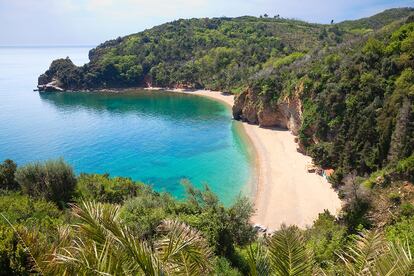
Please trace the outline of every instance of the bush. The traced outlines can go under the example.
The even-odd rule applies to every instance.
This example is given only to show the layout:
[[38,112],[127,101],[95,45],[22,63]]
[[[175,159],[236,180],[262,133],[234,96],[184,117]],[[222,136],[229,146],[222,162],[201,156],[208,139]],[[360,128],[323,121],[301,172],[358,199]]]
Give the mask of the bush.
[[409,179],[413,181],[414,181],[414,154],[411,155],[411,156],[398,162],[396,169],[396,171]]
[[231,266],[228,261],[224,258],[222,257],[218,257],[215,263],[215,267],[214,271],[215,271],[214,275],[227,276],[236,276],[243,275],[236,269],[231,267]]
[[82,174],[78,177],[76,192],[77,190],[77,196],[84,200],[88,200],[90,201],[95,200],[101,202],[114,203],[118,204],[129,198],[137,196],[139,192],[149,188],[149,187],[144,185],[140,182],[135,182],[128,178],[119,177],[111,178],[107,175],[91,174]]
[[307,247],[311,249],[314,253],[315,260],[317,264],[321,267],[326,269],[330,269],[334,264],[336,257],[335,252],[341,248],[345,244],[346,231],[345,227],[340,225],[336,220],[334,216],[329,213],[329,211],[325,210],[324,213],[320,213],[317,220],[314,223],[312,227],[305,231],[305,235],[307,239]]
[[404,244],[408,241],[408,244],[412,246],[414,243],[414,217],[409,217],[411,218],[404,218],[399,221],[393,225],[389,226],[385,228],[385,233],[387,240],[394,242],[399,242]]
[[19,240],[17,233],[15,233],[11,227],[1,226],[0,224],[0,275],[29,275],[31,263],[29,257],[29,255],[22,243]]
[[7,159],[1,164],[0,165],[0,189],[13,190],[14,190],[18,189],[19,185],[18,184],[15,180],[15,174],[17,166],[12,160],[8,159]]
[[393,192],[389,194],[388,197],[391,202],[395,204],[399,204],[401,202],[401,198],[399,194],[394,192]]
[[401,204],[400,210],[401,208],[401,214],[404,216],[408,216],[406,217],[413,216],[414,216],[414,205],[408,202]]
[[154,194],[149,194],[137,196],[126,201],[122,207],[122,218],[126,225],[127,225],[133,229],[141,235],[150,235],[154,233],[156,227],[160,224],[163,219],[167,218],[171,214],[169,214],[167,205],[173,200],[168,194],[164,194],[161,196]]
[[76,179],[73,170],[69,165],[65,163],[63,159],[52,160],[42,163],[38,162],[29,164],[18,168],[16,172],[16,179],[22,189],[23,193],[33,197],[41,198],[55,202],[58,206],[63,207],[65,203],[69,202],[72,198],[76,183]]
[[[25,195],[21,195],[16,193],[9,193],[9,194],[0,196],[0,213],[6,217],[11,224],[20,224],[27,227],[41,227],[43,232],[48,229],[53,229],[58,225],[62,223],[62,213],[54,203],[43,200],[32,199]],[[5,224],[9,224],[0,216],[0,225]]]

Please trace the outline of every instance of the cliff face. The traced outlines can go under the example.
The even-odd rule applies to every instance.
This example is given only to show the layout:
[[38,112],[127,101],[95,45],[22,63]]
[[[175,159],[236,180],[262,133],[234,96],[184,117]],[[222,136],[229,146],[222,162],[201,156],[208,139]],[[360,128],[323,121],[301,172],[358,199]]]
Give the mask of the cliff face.
[[291,97],[287,97],[274,104],[270,104],[256,92],[251,89],[249,89],[242,93],[236,96],[233,108],[233,117],[237,120],[245,121],[253,124],[257,124],[262,127],[279,127],[289,129],[294,135],[298,135],[302,120],[302,104],[298,94],[302,88],[299,87]]

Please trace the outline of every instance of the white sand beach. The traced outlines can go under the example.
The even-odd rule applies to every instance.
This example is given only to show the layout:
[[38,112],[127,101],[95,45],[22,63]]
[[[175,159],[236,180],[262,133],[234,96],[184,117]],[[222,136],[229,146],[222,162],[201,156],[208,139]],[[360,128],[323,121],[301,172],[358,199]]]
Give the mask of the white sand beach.
[[[332,188],[325,178],[314,173],[308,173],[306,166],[311,162],[311,158],[296,151],[297,146],[294,140],[295,136],[287,130],[279,129],[267,129],[246,123],[242,124],[256,151],[258,180],[256,195],[254,201],[256,212],[252,219],[252,223],[259,224],[270,230],[277,230],[282,223],[289,225],[294,224],[302,228],[310,226],[320,213],[326,209],[336,215],[341,207],[341,203],[336,192]],[[188,92],[179,88],[171,91],[208,97],[221,101],[231,106],[234,104],[234,96],[215,91],[199,90]]]

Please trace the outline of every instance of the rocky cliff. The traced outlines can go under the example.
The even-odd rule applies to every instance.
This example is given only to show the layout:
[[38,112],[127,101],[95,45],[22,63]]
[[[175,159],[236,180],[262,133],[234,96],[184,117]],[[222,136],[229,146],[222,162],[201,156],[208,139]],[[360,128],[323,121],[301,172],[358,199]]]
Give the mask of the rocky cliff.
[[262,127],[279,127],[289,129],[294,135],[298,135],[302,120],[302,104],[299,97],[300,91],[304,89],[299,86],[295,91],[293,96],[283,98],[272,104],[268,102],[265,98],[260,96],[258,92],[252,89],[248,89],[235,97],[235,103],[233,107],[233,117],[237,120],[245,121],[253,124],[257,124]]

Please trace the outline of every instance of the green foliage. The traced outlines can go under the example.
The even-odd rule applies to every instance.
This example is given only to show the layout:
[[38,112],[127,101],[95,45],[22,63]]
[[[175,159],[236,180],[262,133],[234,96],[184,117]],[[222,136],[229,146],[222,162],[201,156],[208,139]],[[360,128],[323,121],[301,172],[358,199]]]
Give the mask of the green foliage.
[[226,208],[220,203],[215,195],[206,186],[204,192],[196,189],[190,185],[186,184],[187,188],[187,200],[178,215],[179,219],[200,230],[205,234],[211,246],[215,249],[215,253],[221,256],[224,256],[235,262],[237,257],[235,253],[234,244],[239,245],[246,245],[255,238],[255,232],[252,226],[249,222],[250,217],[253,212],[253,207],[249,200],[245,198],[238,198],[234,204],[230,208]]
[[386,227],[384,232],[385,232],[386,239],[390,241],[395,243],[399,243],[403,244],[407,242],[411,247],[414,243],[414,214],[410,214],[412,215],[409,217],[402,217],[401,220],[392,225],[390,225]]
[[345,38],[351,38],[359,35],[343,32],[340,28],[308,23],[295,20],[276,18],[258,18],[246,16],[235,18],[220,18],[179,20],[164,24],[142,32],[105,42],[90,51],[90,62],[82,67],[76,67],[67,59],[56,60],[51,66],[39,79],[39,84],[43,84],[56,78],[65,89],[84,89],[130,87],[147,85],[160,86],[181,86],[193,88],[201,87],[226,91],[231,91],[248,86],[250,77],[264,67],[278,68],[289,65],[311,50],[335,45]]
[[15,180],[15,174],[17,166],[12,160],[8,159],[5,159],[1,165],[0,163],[0,189],[11,190],[15,190],[19,188],[18,184]]
[[363,28],[370,29],[378,29],[396,20],[405,18],[412,14],[414,10],[413,8],[396,8],[392,9],[389,9],[382,12],[373,16],[357,20],[349,21],[345,21],[338,24],[347,29],[352,29],[350,30]]
[[410,216],[414,216],[414,205],[408,202],[404,202],[406,203],[401,204],[400,208],[401,212],[401,215],[409,217]]
[[304,56],[304,53],[296,52],[295,52],[283,57],[272,57],[267,61],[264,63],[263,67],[269,67],[278,68],[282,66],[291,64],[292,63],[296,60]]
[[16,172],[15,177],[23,192],[33,197],[41,198],[52,201],[62,207],[72,199],[76,183],[76,179],[72,168],[61,159],[57,160],[52,160],[42,163],[38,162],[29,164],[18,168]]
[[[302,105],[302,122],[299,133],[300,142],[319,165],[334,168],[343,172],[344,176],[354,171],[359,175],[371,174],[410,156],[414,149],[414,111],[412,107],[414,103],[413,91],[414,75],[412,68],[412,56],[410,46],[402,47],[403,41],[409,41],[414,31],[413,23],[404,24],[400,23],[383,30],[374,32],[366,38],[347,43],[330,51],[320,52],[299,68],[293,65],[281,72],[282,78],[269,75],[268,79],[277,79],[280,88],[271,93],[283,98],[283,94],[296,78],[307,79],[307,84],[301,97]],[[264,99],[262,105],[269,106]],[[410,179],[407,171],[405,178]],[[263,82],[262,77],[256,81]],[[413,45],[408,42],[403,45]],[[371,178],[370,184],[374,183]]]
[[[25,195],[21,195],[16,193],[11,193],[4,195],[0,195],[0,213],[5,216],[10,223],[23,225],[27,227],[41,227],[45,231],[48,229],[52,229],[63,222],[62,212],[58,209],[54,203],[39,199],[33,199]],[[8,223],[0,216],[0,225],[7,225]]]
[[276,231],[272,236],[267,239],[264,248],[260,244],[255,248],[250,247],[249,256],[249,275],[278,275],[282,276],[289,275],[311,275],[314,263],[312,253],[309,249],[306,248],[305,240],[302,233],[297,227],[293,226],[288,227],[282,226],[280,230]]
[[77,180],[76,193],[78,197],[84,200],[95,200],[100,202],[117,203],[121,203],[125,200],[136,196],[141,193],[145,193],[145,191],[150,191],[149,187],[140,182],[135,182],[128,178],[119,177],[111,178],[107,175],[91,174],[80,174]]
[[142,235],[148,235],[153,234],[153,232],[158,224],[159,225],[163,219],[174,216],[176,206],[177,204],[169,194],[157,194],[149,190],[147,193],[141,193],[135,197],[128,200],[123,204],[121,216],[126,225],[127,225]]
[[395,276],[404,275],[412,275],[414,261],[411,250],[409,246],[405,246],[399,243],[389,243],[385,241],[383,235],[378,231],[366,231],[366,230],[353,237],[353,242],[343,251],[338,255],[343,262],[342,272],[346,275],[391,275]]
[[401,201],[401,196],[397,193],[393,192],[389,194],[388,197],[391,202],[395,204],[399,204]]
[[57,84],[68,89],[72,89],[79,86],[83,82],[83,78],[81,74],[82,70],[74,65],[72,61],[68,57],[64,59],[58,59],[52,62],[49,69],[43,74],[39,76],[38,83],[41,84],[46,84],[55,80],[59,81]]
[[298,228],[294,227],[283,227],[278,231],[272,235],[268,241],[269,253],[269,258],[274,275],[288,275],[292,276],[297,275],[311,275],[313,263],[311,252],[306,249],[304,239]]
[[19,238],[17,233],[11,228],[0,224],[0,275],[30,275],[31,269],[31,264],[30,257],[25,247],[21,242]]
[[323,213],[319,214],[318,219],[313,223],[312,227],[306,230],[305,234],[307,247],[314,253],[314,258],[317,265],[322,268],[328,270],[335,266],[336,258],[336,251],[343,247],[345,243],[346,233],[345,227],[337,223],[335,217],[330,214],[328,210]]
[[212,253],[201,233],[178,221],[165,221],[157,227],[157,240],[142,240],[119,219],[120,206],[89,202],[85,202],[78,206],[73,206],[73,212],[79,222],[71,227],[73,237],[69,236],[69,245],[58,248],[54,256],[53,262],[65,272],[70,273],[135,275],[139,274],[152,275],[167,275],[171,274],[182,275],[202,275],[210,272],[212,268]]
[[[196,189],[189,183],[185,183],[188,195],[186,199],[179,201],[167,194],[154,192],[150,187],[126,178],[111,178],[107,175],[80,174],[76,200],[87,199],[91,201],[72,206],[72,216],[60,210],[52,202],[23,195],[18,192],[3,191],[0,197],[0,212],[3,218],[0,222],[0,275],[27,275],[31,273],[40,273],[46,275],[77,274],[100,274],[195,275],[310,275],[317,272],[328,274],[347,272],[351,275],[369,271],[373,275],[408,275],[413,262],[410,245],[413,241],[413,207],[407,202],[401,202],[402,217],[393,224],[385,227],[386,238],[392,243],[387,243],[378,231],[365,232],[356,236],[347,236],[347,230],[353,232],[363,221],[365,213],[361,211],[361,204],[365,205],[367,195],[355,179],[348,179],[341,188],[349,200],[344,209],[345,216],[338,220],[326,211],[320,215],[311,228],[303,231],[294,226],[283,226],[272,235],[257,239],[255,231],[249,222],[253,209],[248,199],[240,197],[229,207],[224,207],[207,187],[203,190]],[[49,174],[55,169],[60,172],[62,163],[58,166],[48,166]],[[337,263],[336,253],[343,262]]]
[[224,258],[220,257],[222,258],[217,258],[216,263],[215,261],[214,275],[221,276],[238,276],[243,275],[236,269],[231,267],[231,266],[228,261]]

